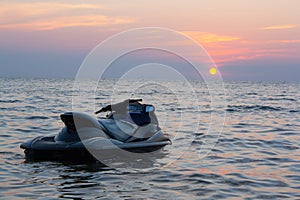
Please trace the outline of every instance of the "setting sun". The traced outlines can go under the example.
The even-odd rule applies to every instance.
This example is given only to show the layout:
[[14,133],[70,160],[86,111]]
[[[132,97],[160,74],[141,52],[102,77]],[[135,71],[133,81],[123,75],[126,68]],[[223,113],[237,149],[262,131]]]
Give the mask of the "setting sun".
[[215,67],[211,67],[213,68],[210,68],[209,72],[211,75],[215,75],[217,73],[217,69]]

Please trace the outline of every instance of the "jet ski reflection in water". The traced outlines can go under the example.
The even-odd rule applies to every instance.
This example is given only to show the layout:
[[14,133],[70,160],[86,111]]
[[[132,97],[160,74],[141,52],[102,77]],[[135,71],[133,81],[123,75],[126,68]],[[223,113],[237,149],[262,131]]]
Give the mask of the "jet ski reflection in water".
[[161,131],[155,112],[154,106],[140,103],[143,99],[129,99],[122,102],[104,107],[95,113],[107,112],[106,117],[98,119],[84,113],[74,112],[67,112],[59,116],[66,126],[55,136],[46,137],[40,136],[23,143],[19,146],[26,151],[24,151],[27,158],[47,160],[92,160],[96,158],[89,152],[98,151],[103,155],[112,150],[121,149],[130,152],[139,153],[148,152],[152,152],[161,148],[171,143],[170,139]]

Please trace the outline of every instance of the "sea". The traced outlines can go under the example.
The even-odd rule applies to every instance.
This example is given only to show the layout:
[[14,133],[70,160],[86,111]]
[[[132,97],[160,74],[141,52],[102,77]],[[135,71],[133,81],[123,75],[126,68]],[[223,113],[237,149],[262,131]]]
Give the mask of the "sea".
[[[270,82],[226,81],[210,87],[203,81],[142,80],[125,80],[121,83],[116,80],[87,81],[80,87],[74,86],[75,81],[71,79],[23,78],[0,78],[0,199],[133,199],[300,199],[300,82]],[[134,165],[104,165],[99,162],[91,163],[63,161],[39,161],[26,158],[20,144],[25,141],[38,136],[56,135],[64,125],[60,120],[60,114],[69,111],[80,111],[96,117],[93,112],[106,105],[127,98],[143,98],[143,102],[155,106],[158,119],[163,132],[171,138],[172,144],[165,147],[152,156],[129,161]],[[123,162],[117,159],[116,163]]]

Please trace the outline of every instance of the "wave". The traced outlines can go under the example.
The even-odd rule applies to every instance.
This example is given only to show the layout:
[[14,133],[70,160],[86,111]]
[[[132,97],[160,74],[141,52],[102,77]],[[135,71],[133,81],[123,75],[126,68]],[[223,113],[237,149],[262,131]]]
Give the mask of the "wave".
[[18,103],[22,101],[19,100],[0,100],[0,103]]
[[246,95],[254,95],[252,96],[260,95],[258,93],[254,92],[248,92],[250,93],[246,93]]
[[31,120],[40,119],[49,119],[49,117],[45,116],[32,116],[25,118]]
[[297,99],[293,98],[266,98],[262,100],[276,101],[297,101]]
[[280,107],[276,107],[261,105],[250,105],[252,106],[248,105],[228,105],[226,111],[230,112],[234,112],[247,111],[245,112],[254,111],[280,111],[284,109]]

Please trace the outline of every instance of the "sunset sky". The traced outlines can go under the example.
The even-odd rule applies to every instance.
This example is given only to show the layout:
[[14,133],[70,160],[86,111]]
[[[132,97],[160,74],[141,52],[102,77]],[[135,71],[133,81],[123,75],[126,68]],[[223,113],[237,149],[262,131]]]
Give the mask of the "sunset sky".
[[161,27],[176,30],[191,37],[203,46],[211,56],[219,68],[224,78],[230,80],[261,80],[300,81],[300,0],[294,0],[207,0],[139,1],[135,0],[123,1],[116,0],[108,1],[56,1],[0,1],[0,76],[31,77],[74,77],[78,68],[85,57],[96,45],[110,36],[125,30],[144,27]]

